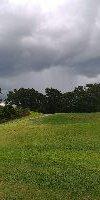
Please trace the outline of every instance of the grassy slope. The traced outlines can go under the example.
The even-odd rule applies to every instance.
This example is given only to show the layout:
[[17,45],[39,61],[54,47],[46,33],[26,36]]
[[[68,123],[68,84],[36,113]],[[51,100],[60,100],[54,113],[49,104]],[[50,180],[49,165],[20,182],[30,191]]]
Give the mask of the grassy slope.
[[79,199],[94,200],[100,200],[100,113],[96,113],[94,114],[58,114],[43,117],[38,114],[31,114],[31,116],[18,120],[5,124],[0,125],[0,200],[46,200],[75,200]]

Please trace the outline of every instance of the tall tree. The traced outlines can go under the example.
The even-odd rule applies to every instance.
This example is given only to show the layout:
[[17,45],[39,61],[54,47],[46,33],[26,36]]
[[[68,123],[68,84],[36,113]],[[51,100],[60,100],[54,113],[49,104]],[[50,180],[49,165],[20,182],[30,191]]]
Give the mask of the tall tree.
[[47,101],[45,102],[47,103],[46,106],[47,112],[50,113],[61,112],[62,108],[62,94],[59,90],[51,88],[47,88],[45,89],[46,97]]
[[46,113],[53,113],[58,112],[56,113],[63,112],[100,112],[100,85],[99,83],[97,84],[87,84],[85,87],[81,86],[76,87],[73,91],[62,94],[61,91],[58,90],[53,88],[46,88],[45,91],[45,95],[42,94],[32,88],[33,89],[27,89],[21,88],[18,90],[10,91],[8,94],[7,98],[6,103],[12,105],[12,104],[16,104],[19,107],[25,108],[29,108],[31,110]]
[[29,108],[30,110],[37,111],[41,111],[42,107],[43,98],[43,94],[39,93],[39,92],[34,90],[33,88],[31,89],[27,88],[29,89],[20,88],[19,90],[14,89],[14,91],[11,91],[8,93],[6,103],[12,105],[14,104],[18,106],[19,107],[25,108]]

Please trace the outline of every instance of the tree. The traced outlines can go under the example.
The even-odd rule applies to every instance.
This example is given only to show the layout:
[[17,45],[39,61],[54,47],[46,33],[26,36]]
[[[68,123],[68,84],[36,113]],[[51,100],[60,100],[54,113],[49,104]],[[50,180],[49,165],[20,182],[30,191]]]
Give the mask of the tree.
[[15,104],[17,107],[28,108],[31,110],[35,111],[42,112],[44,100],[44,95],[40,93],[39,92],[34,90],[33,88],[31,89],[27,88],[29,89],[20,88],[19,90],[15,89],[14,90],[9,92],[7,96],[6,104],[10,104],[11,105]]
[[59,90],[51,88],[47,88],[45,89],[46,97],[46,101],[47,99],[46,104],[46,109],[48,113],[53,113],[58,112],[56,113],[61,112],[62,108],[62,94]]
[[100,83],[97,84],[97,83],[93,84],[87,84],[86,87],[86,93],[88,98],[87,99],[89,109],[90,107],[90,112],[100,112]]
[[[0,96],[0,101],[1,103],[2,99],[1,95]],[[1,88],[0,89],[0,94],[1,94]]]
[[19,90],[15,89],[15,90],[9,92],[7,96],[6,104],[11,105],[15,104],[17,107],[28,108],[31,110],[40,112],[44,113],[48,113],[73,112],[100,112],[100,84],[88,84],[85,86],[80,86],[76,87],[73,91],[62,94],[61,91],[58,90],[53,88],[46,88],[45,91],[45,95],[41,93],[40,93],[32,88],[32,89],[27,88],[29,89],[20,88]]
[[65,93],[64,95],[63,93],[63,112],[96,112],[100,111],[100,84],[87,84],[85,87],[81,86],[76,87],[74,90],[75,91]]

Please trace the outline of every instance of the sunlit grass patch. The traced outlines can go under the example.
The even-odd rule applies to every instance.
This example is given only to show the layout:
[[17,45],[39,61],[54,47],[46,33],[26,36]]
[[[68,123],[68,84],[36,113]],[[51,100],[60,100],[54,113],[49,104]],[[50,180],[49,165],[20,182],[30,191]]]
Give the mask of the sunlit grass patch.
[[51,114],[49,115],[41,115],[41,117],[32,119],[32,122],[36,124],[50,124],[54,125],[67,124],[85,123],[93,123],[95,120],[100,122],[100,117],[97,112],[96,116],[95,114],[71,114],[67,113],[69,114],[57,114],[57,113],[52,115]]

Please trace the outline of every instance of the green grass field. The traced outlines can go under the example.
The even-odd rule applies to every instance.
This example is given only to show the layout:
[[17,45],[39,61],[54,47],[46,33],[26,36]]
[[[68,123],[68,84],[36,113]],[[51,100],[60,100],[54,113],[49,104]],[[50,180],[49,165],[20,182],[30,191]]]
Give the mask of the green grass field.
[[0,125],[0,200],[100,200],[100,113],[88,114],[57,114],[48,116],[44,115],[31,113],[29,117],[24,118]]

